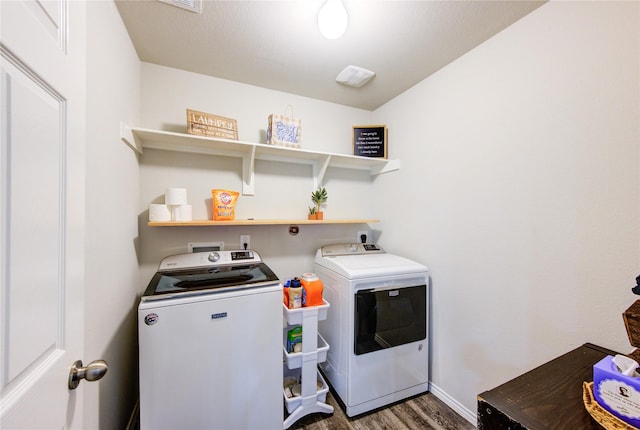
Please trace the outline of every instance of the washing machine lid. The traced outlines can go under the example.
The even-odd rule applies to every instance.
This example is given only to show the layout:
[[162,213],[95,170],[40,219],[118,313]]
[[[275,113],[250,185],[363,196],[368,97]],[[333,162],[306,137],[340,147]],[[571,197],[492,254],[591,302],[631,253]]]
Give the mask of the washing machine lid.
[[141,299],[142,301],[157,300],[227,291],[232,290],[255,288],[279,283],[279,279],[275,274],[266,264],[262,262],[258,254],[252,251],[217,251],[213,253],[208,252],[188,254],[182,254],[166,257],[160,264],[159,268],[148,285]]
[[384,252],[343,254],[335,255],[330,255],[320,249],[316,255],[315,264],[326,268],[340,275],[349,279],[358,279],[394,275],[399,275],[417,273],[424,273],[428,272],[428,267],[404,257]]

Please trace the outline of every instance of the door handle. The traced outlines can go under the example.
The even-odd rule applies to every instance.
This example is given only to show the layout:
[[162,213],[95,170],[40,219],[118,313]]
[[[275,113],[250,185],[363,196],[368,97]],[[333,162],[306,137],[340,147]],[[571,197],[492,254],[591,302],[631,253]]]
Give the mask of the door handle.
[[86,379],[88,381],[95,381],[101,379],[107,372],[108,366],[105,360],[97,360],[93,361],[84,368],[81,360],[76,360],[71,367],[69,375],[68,386],[70,390],[76,389],[82,379]]

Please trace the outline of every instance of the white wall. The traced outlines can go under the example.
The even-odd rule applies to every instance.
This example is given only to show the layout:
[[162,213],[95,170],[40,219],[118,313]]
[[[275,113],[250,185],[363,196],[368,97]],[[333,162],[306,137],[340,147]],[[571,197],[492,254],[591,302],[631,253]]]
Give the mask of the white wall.
[[105,359],[110,367],[106,376],[98,382],[81,385],[84,392],[84,422],[82,429],[124,429],[137,400],[137,338],[135,313],[139,288],[137,255],[138,161],[135,153],[120,140],[120,121],[138,122],[140,105],[140,63],[125,30],[114,3],[110,1],[89,1],[87,5],[87,139],[86,189],[87,193],[85,321],[85,353],[82,359],[86,363],[96,359]]
[[[240,158],[208,156],[146,149],[141,158],[139,215],[141,282],[145,287],[161,259],[170,254],[186,252],[187,243],[195,241],[225,241],[225,249],[239,248],[239,234],[251,234],[251,247],[258,252],[282,280],[312,270],[315,251],[323,244],[355,240],[358,229],[369,228],[365,225],[301,226],[298,236],[289,236],[288,225],[239,227],[148,227],[148,204],[162,202],[165,189],[172,186],[187,187],[189,203],[193,205],[194,219],[211,219],[211,189],[218,188],[242,191],[241,162]],[[142,124],[133,124],[144,128],[181,132],[186,132],[186,109],[189,108],[237,119],[240,140],[263,143],[269,113],[283,112],[289,103],[293,106],[295,116],[302,120],[302,146],[306,149],[351,154],[351,126],[370,123],[371,112],[151,64],[142,63]],[[236,205],[236,219],[306,219],[313,185],[310,166],[257,160],[255,170],[255,192],[253,196],[241,195]],[[373,211],[373,181],[368,172],[329,168],[325,184],[329,195],[324,218],[378,218]]]
[[638,273],[640,227],[639,223],[640,59],[639,2],[550,2],[376,111],[373,120],[390,125],[390,154],[403,160],[400,172],[376,178],[374,193],[403,203],[401,211],[387,199],[377,199],[375,212],[382,215],[380,244],[389,251],[408,255],[429,266],[432,280],[432,381],[435,391],[467,412],[466,417],[475,422],[476,395],[588,341],[624,352],[631,351],[621,315],[637,298],[630,290]]
[[[161,196],[167,186],[186,186],[197,217],[206,215],[210,188],[240,188],[239,159],[145,151],[138,168],[134,153],[118,139],[119,120],[147,128],[184,131],[186,107],[238,119],[241,140],[262,141],[268,113],[281,111],[289,103],[303,122],[305,148],[350,153],[351,125],[374,122],[390,125],[390,156],[402,160],[402,170],[370,180],[361,173],[334,169],[328,173],[328,216],[380,217],[378,240],[386,249],[426,263],[432,271],[432,379],[434,390],[473,420],[476,395],[589,340],[622,351],[630,350],[620,314],[636,299],[631,293],[639,256],[639,89],[638,3],[551,2],[373,113],[147,64],[141,70],[112,3],[93,2],[89,10],[88,121],[87,360],[106,356],[112,366],[98,393],[86,386],[85,428],[119,428],[128,413],[135,376],[135,324],[133,313],[136,299],[163,256],[185,250],[186,241],[224,240],[230,248],[238,245],[238,234],[251,233],[253,245],[282,278],[311,269],[313,251],[323,243],[347,240],[362,226],[304,226],[297,237],[289,236],[286,226],[240,228],[147,228],[147,205]],[[295,164],[258,162],[255,196],[240,197],[237,216],[304,217],[311,189],[310,169]],[[142,118],[135,117],[140,99]]]

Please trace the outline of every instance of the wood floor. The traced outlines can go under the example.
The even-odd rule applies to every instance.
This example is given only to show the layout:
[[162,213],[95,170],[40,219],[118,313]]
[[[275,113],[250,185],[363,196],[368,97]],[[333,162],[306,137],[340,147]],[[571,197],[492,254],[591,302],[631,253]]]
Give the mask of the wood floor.
[[292,430],[406,430],[460,430],[475,429],[475,426],[459,415],[432,394],[428,393],[410,398],[404,401],[364,414],[351,418],[347,417],[344,411],[338,403],[331,390],[327,395],[326,402],[334,407],[334,414],[314,414],[304,417],[288,428]]

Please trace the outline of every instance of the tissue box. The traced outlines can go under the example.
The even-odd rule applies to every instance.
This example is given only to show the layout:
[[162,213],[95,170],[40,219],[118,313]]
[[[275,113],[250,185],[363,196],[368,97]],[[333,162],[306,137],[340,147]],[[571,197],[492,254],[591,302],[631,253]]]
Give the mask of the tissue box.
[[594,383],[593,390],[595,399],[599,405],[615,416],[635,427],[640,427],[640,378],[636,378],[624,375],[618,371],[612,356],[608,356],[603,359],[594,365],[593,369]]

